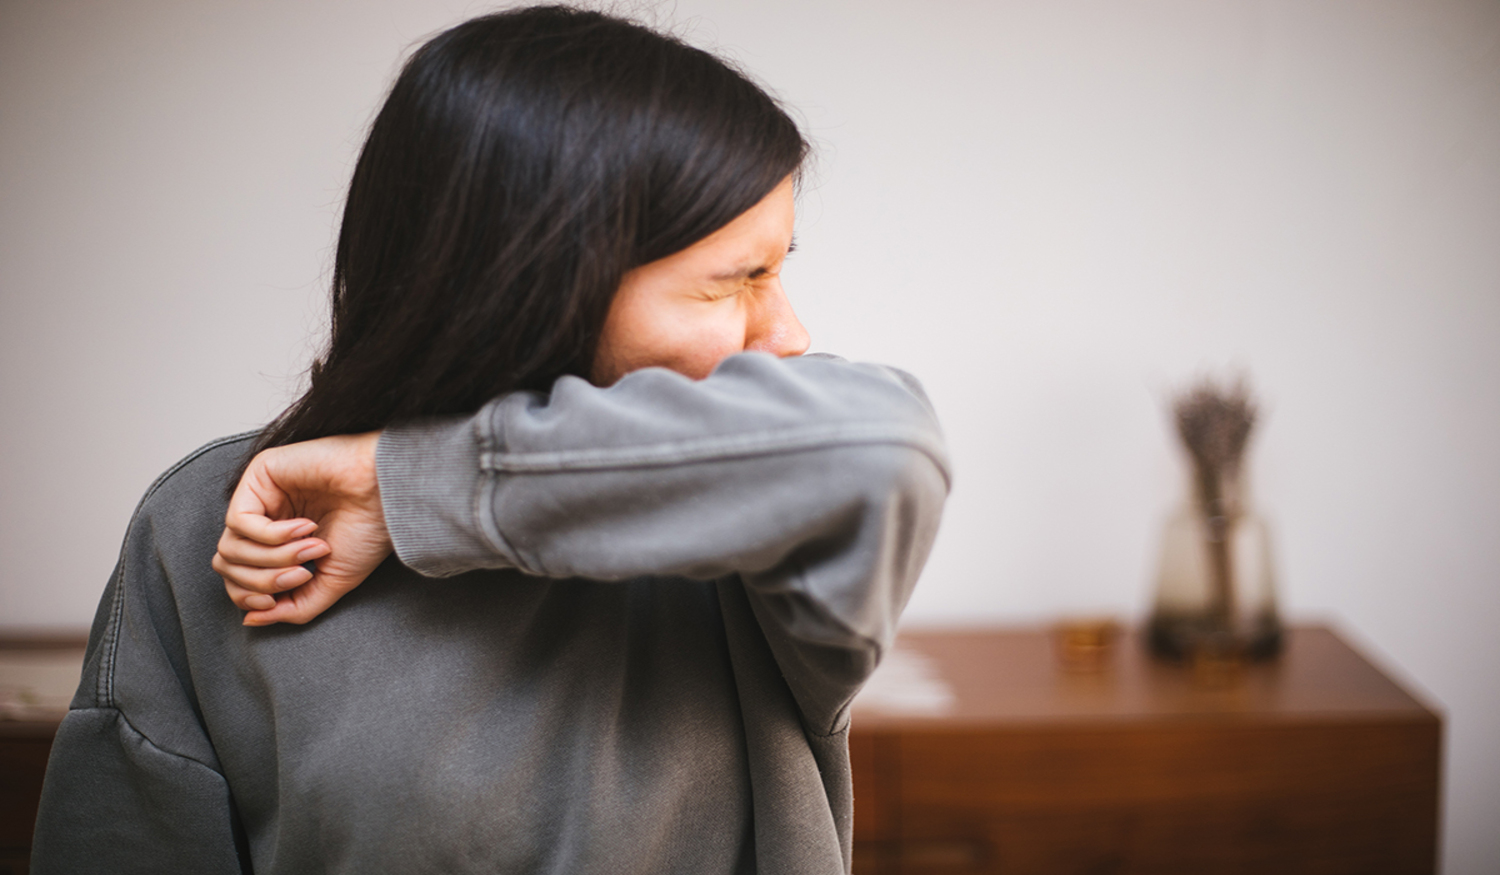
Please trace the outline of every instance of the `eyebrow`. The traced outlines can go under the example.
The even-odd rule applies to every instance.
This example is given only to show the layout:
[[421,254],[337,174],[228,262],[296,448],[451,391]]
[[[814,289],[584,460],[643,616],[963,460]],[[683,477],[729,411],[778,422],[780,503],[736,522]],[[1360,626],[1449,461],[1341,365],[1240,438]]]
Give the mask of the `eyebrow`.
[[[752,265],[747,264],[723,273],[713,275],[711,279],[715,281],[725,281],[752,278],[766,272],[767,268],[764,264]],[[786,252],[787,256],[796,251],[797,247],[795,234],[789,244]]]

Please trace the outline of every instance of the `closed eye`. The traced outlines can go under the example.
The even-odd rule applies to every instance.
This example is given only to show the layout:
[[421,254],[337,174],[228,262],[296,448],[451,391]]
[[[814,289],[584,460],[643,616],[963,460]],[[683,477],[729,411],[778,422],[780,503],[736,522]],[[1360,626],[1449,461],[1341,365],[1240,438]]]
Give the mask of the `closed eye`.
[[[771,274],[771,269],[770,265],[746,265],[715,275],[711,279],[715,282],[724,282],[762,279]],[[785,254],[789,255],[796,250],[796,238],[792,237]]]

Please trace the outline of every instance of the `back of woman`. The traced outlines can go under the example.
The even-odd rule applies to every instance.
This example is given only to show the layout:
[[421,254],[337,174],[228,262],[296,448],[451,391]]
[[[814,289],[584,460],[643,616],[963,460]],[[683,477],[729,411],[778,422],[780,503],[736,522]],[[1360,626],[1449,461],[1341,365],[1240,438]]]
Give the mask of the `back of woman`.
[[[791,186],[807,148],[775,101],[713,57],[639,27],[593,13],[542,7],[479,18],[436,37],[409,61],[371,132],[352,181],[336,262],[332,338],[304,397],[264,431],[212,443],[164,474],[141,502],[95,622],[82,683],[53,751],[34,848],[36,872],[840,872],[850,868],[848,705],[887,645],[934,537],[949,475],[932,410],[911,377],[885,368],[810,355],[776,277],[790,244]],[[362,499],[325,484],[363,471]]]

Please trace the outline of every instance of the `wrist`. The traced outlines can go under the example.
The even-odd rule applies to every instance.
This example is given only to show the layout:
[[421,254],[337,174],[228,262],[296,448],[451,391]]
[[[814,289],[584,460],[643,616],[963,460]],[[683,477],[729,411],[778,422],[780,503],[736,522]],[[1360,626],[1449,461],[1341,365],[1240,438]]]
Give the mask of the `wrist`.
[[377,476],[386,525],[396,554],[405,565],[429,577],[441,577],[485,567],[500,567],[495,548],[483,533],[475,514],[476,500],[482,481],[479,444],[472,421],[462,416],[395,424],[381,432],[377,446]]

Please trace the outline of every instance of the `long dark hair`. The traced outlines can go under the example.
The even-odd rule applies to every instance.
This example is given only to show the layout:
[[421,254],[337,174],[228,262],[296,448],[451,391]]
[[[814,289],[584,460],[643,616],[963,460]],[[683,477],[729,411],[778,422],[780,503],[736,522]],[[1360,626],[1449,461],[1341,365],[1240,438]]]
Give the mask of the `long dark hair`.
[[626,271],[691,246],[751,207],[801,167],[809,148],[794,123],[772,97],[722,60],[671,37],[601,13],[542,5],[473,18],[431,39],[408,59],[371,128],[353,173],[338,240],[332,282],[332,331],[327,351],[311,366],[309,390],[261,432],[255,450],[333,434],[364,432],[404,418],[471,412],[495,396],[518,389],[545,389],[562,374],[587,375],[612,298]]

